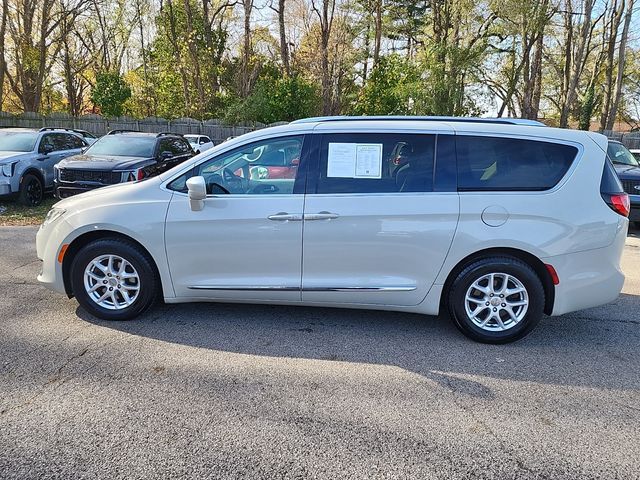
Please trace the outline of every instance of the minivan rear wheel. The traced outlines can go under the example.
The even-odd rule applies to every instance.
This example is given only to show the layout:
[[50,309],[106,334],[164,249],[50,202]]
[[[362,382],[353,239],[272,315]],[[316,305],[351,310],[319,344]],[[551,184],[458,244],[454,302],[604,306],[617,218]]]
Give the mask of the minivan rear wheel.
[[481,259],[464,268],[453,281],[448,300],[450,314],[454,323],[465,335],[474,340],[485,343],[508,343],[524,337],[535,327],[542,317],[545,300],[544,288],[536,272],[526,263],[518,259],[510,257],[491,257]]
[[129,320],[141,314],[155,302],[160,285],[153,262],[147,253],[137,245],[124,239],[112,238],[94,241],[81,248],[73,260],[70,273],[73,293],[82,307],[94,316],[104,320]]

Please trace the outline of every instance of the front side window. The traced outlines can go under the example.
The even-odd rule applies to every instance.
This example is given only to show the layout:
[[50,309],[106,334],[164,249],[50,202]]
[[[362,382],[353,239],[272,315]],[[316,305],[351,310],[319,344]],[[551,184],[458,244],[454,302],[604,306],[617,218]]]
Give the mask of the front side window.
[[80,149],[85,146],[85,142],[79,137],[75,135],[71,134],[62,134],[62,137],[64,137],[64,144],[65,150],[76,149]]
[[609,157],[614,165],[621,165],[625,166],[638,167],[639,163],[632,153],[622,144],[618,143],[610,142],[608,145],[607,153]]
[[433,190],[433,172],[436,136],[429,134],[391,134],[349,133],[350,134],[324,134],[321,141],[317,193],[396,193],[429,192]]
[[458,191],[511,191],[528,190],[539,191],[553,188],[567,172],[578,153],[578,149],[573,146],[543,141],[500,137],[462,135],[456,137],[456,142],[458,177]]
[[186,193],[186,180],[192,176],[203,176],[207,185],[207,193],[212,194],[292,194],[297,176],[303,142],[303,136],[292,136],[275,138],[252,143],[214,157],[202,163],[186,174],[179,177],[170,183],[168,188],[179,192]]
[[63,150],[64,143],[58,134],[52,133],[43,135],[40,143],[39,150],[40,153],[48,152],[52,152],[56,151]]
[[141,157],[152,157],[155,149],[156,139],[152,136],[138,137],[130,135],[105,135],[96,141],[86,152],[87,154],[94,155],[122,156]]

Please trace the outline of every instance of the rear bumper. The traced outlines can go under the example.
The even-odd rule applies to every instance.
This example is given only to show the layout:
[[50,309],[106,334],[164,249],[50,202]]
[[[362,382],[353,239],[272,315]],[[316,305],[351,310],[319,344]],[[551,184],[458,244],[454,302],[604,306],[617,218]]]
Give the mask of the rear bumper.
[[593,250],[543,258],[544,263],[553,265],[559,275],[560,283],[556,286],[554,306],[552,316],[602,305],[613,301],[618,297],[623,286],[625,277],[619,266],[627,235],[628,223],[627,219],[621,219],[614,242],[609,246]]

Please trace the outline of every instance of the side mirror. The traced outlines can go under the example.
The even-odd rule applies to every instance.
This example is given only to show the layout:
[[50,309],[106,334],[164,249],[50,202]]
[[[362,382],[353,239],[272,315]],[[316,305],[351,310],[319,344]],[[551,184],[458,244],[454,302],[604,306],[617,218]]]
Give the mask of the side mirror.
[[299,166],[300,160],[299,158],[295,158],[291,160],[290,165],[291,166]]
[[200,176],[195,176],[188,179],[186,183],[188,191],[188,195],[190,203],[190,207],[192,211],[201,211],[204,207],[204,201],[207,194],[206,189],[206,185],[204,177]]
[[46,155],[51,153],[54,149],[53,145],[49,144],[44,144],[42,147],[42,153],[44,153]]

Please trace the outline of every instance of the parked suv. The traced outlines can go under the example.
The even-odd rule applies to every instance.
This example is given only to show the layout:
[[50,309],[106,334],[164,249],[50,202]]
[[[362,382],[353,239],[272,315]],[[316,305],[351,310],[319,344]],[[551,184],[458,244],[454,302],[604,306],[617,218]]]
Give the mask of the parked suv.
[[635,226],[640,228],[640,164],[634,156],[621,142],[609,140],[608,149],[608,155],[611,160],[622,183],[624,191],[628,193],[630,201],[630,208],[629,220],[634,222]]
[[[342,117],[306,120],[253,132],[228,141],[148,181],[112,187],[61,201],[52,208],[37,235],[37,252],[44,265],[38,280],[55,291],[76,297],[81,306],[99,319],[126,320],[142,314],[159,296],[169,303],[208,301],[287,304],[394,310],[435,315],[446,308],[458,329],[481,342],[502,343],[519,339],[531,331],[544,314],[557,315],[610,302],[617,298],[625,279],[619,265],[628,229],[629,202],[606,154],[607,138],[595,133],[518,124],[516,120],[414,118]],[[294,178],[264,178],[247,174],[270,151],[301,159]],[[394,176],[388,168],[401,145],[410,153]]]
[[213,147],[215,145],[209,137],[204,135],[190,134],[183,135],[190,144],[192,148],[196,154],[200,153]]
[[148,178],[165,171],[192,157],[194,153],[189,144],[181,135],[169,133],[147,133],[119,130],[114,130],[99,139],[83,153],[66,159],[57,165],[55,171],[55,189],[57,198],[64,198],[103,186]]
[[53,188],[54,167],[58,162],[67,157],[78,153],[88,144],[79,133],[70,130],[47,127],[42,129],[14,128],[0,128],[0,196],[17,195],[19,203],[30,206],[37,206],[42,202],[45,191]]

